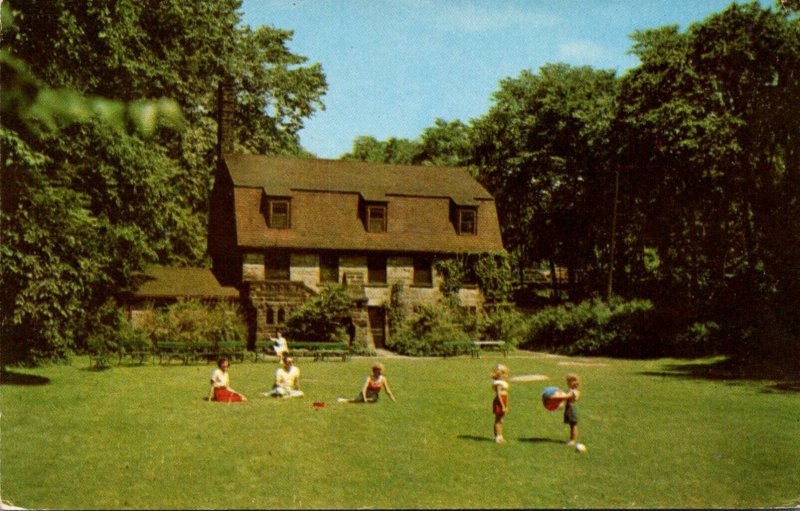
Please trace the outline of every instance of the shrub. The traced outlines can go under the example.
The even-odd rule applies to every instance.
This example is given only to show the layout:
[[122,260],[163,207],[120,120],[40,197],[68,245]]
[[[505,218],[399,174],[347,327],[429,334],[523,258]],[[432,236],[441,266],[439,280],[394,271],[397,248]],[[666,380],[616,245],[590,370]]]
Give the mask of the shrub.
[[350,313],[353,303],[344,287],[336,285],[331,285],[326,287],[316,296],[305,302],[286,319],[285,332],[287,337],[305,341],[320,342],[349,342],[346,327],[350,320]]
[[406,319],[408,314],[408,309],[403,282],[399,281],[392,285],[390,293],[390,303],[387,312],[389,325],[390,335],[394,335],[402,326]]
[[[243,341],[247,339],[247,327],[236,305],[223,302],[207,305],[195,300],[182,300],[162,309],[155,310],[142,325],[144,330],[153,342],[185,342],[189,343],[200,341],[212,342],[229,341]],[[134,337],[130,342],[138,342]]]
[[450,341],[466,341],[470,340],[470,335],[464,331],[459,312],[452,307],[440,305],[428,305],[419,307],[405,322],[398,332],[387,341],[387,346],[398,353],[411,356],[417,356],[440,355],[444,353],[444,343]]
[[474,270],[479,286],[487,301],[491,303],[499,303],[508,301],[512,294],[512,274],[508,254],[504,252],[492,254],[485,254],[479,257],[475,263]]
[[527,324],[523,315],[512,307],[496,307],[490,309],[480,316],[479,327],[480,336],[485,339],[493,339],[502,340],[513,346],[517,346],[526,337],[527,329]]
[[532,316],[528,323],[527,335],[522,345],[526,348],[552,351],[567,354],[632,356],[647,356],[653,346],[658,344],[658,339],[648,339],[645,333],[651,330],[648,319],[654,305],[648,300],[634,300],[626,302],[616,298],[608,303],[596,298],[579,303],[546,308]]
[[674,340],[670,348],[670,354],[674,356],[679,356],[692,357],[705,355],[716,351],[719,343],[720,329],[719,324],[714,321],[698,321],[690,324],[685,331],[674,337]]

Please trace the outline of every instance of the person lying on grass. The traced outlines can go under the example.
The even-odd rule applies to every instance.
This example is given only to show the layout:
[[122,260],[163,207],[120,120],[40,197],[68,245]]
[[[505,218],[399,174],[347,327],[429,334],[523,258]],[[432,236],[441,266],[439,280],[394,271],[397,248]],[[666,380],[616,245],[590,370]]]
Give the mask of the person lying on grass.
[[372,368],[372,375],[368,376],[363,386],[359,395],[355,399],[338,398],[337,402],[358,403],[373,403],[377,401],[379,397],[380,390],[384,388],[387,394],[392,401],[396,400],[389,386],[388,380],[383,374],[385,368],[383,364],[377,363]]
[[230,362],[227,357],[221,357],[218,362],[218,368],[212,372],[210,380],[211,385],[207,399],[210,401],[213,399],[219,402],[242,402],[247,401],[246,397],[230,388],[230,378],[228,370]]

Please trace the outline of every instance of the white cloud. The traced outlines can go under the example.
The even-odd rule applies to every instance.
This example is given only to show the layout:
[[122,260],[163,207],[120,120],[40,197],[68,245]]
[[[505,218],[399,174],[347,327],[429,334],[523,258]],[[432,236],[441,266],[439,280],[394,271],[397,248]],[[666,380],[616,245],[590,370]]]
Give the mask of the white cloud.
[[[533,29],[555,26],[559,21],[557,17],[539,12],[531,8],[525,8],[519,5],[504,5],[500,3],[488,2],[479,2],[475,3],[460,1],[456,2],[450,1],[446,2],[429,0],[403,0],[394,4],[403,9],[411,9],[416,15],[429,24],[447,30],[459,32],[478,33],[497,31],[511,28],[522,27]],[[535,4],[522,4],[527,7]]]
[[559,44],[558,51],[559,58],[570,63],[583,64],[590,64],[602,62],[608,60],[610,56],[608,50],[603,46],[588,40],[572,40]]

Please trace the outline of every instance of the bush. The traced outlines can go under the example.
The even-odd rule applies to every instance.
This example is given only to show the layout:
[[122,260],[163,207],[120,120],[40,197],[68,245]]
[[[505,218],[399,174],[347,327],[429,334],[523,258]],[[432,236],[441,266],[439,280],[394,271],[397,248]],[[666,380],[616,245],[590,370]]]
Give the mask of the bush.
[[421,306],[410,316],[409,316],[398,332],[387,341],[387,347],[398,353],[411,356],[429,356],[440,355],[444,353],[444,343],[451,341],[468,341],[470,336],[463,328],[461,313],[454,308],[440,304]]
[[343,287],[336,285],[331,285],[326,287],[316,296],[305,302],[287,318],[284,331],[287,337],[299,340],[313,342],[343,342],[347,344],[349,340],[346,327],[350,320],[350,311],[353,305],[352,300]]
[[714,321],[701,321],[691,323],[686,330],[674,337],[669,354],[676,356],[693,357],[705,355],[715,352],[718,348],[720,336],[720,325]]
[[[222,341],[245,341],[247,337],[247,327],[236,305],[222,302],[211,305],[206,305],[200,302],[192,300],[185,300],[173,304],[163,309],[155,310],[149,320],[143,325],[143,329],[153,342],[184,342],[189,343],[201,341],[216,343]],[[134,333],[130,342],[139,342]]]
[[527,334],[521,346],[525,348],[558,352],[564,354],[632,356],[646,355],[654,344],[658,344],[658,339],[648,338],[644,334],[650,330],[648,316],[654,305],[648,300],[634,300],[626,302],[616,298],[608,303],[598,299],[592,299],[580,303],[546,308],[530,317],[528,323]]
[[527,331],[527,324],[524,316],[513,308],[509,307],[497,307],[487,311],[480,317],[479,326],[480,336],[485,339],[493,339],[502,340],[513,346],[517,346],[526,337]]

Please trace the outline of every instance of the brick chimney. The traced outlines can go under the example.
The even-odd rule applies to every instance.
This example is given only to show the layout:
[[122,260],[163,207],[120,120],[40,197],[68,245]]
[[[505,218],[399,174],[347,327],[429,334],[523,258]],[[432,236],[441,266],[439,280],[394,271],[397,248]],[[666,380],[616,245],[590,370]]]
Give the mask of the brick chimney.
[[223,79],[220,83],[218,91],[217,112],[218,132],[218,155],[220,156],[224,153],[229,153],[233,152],[233,141],[234,133],[233,129],[235,106],[235,84],[233,79],[229,77]]

